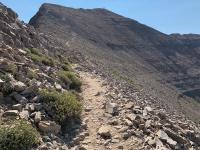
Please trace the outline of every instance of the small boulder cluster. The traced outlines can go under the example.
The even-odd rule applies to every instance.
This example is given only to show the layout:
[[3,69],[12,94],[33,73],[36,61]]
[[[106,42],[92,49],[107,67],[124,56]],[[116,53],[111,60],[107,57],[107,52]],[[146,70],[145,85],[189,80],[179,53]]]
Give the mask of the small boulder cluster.
[[133,147],[138,146],[138,148],[149,150],[152,149],[162,150],[175,149],[179,150],[180,149],[198,149],[200,145],[200,131],[198,127],[191,121],[181,121],[181,119],[169,119],[164,110],[155,110],[149,106],[143,107],[139,105],[132,101],[119,101],[113,103],[108,101],[105,105],[105,112],[108,116],[108,123],[103,125],[99,128],[98,133],[101,137],[102,143],[112,147],[115,142],[120,142],[117,148],[120,149],[129,149],[132,147],[127,143],[137,141],[138,145],[134,145]]

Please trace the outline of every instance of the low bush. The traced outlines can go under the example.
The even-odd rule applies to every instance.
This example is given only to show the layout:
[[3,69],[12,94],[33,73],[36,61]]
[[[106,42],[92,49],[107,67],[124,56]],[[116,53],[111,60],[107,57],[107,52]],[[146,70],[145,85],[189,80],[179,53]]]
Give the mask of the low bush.
[[14,91],[14,87],[11,83],[10,80],[11,82],[10,76],[9,78],[8,74],[0,74],[0,79],[2,79],[5,83],[1,86],[0,91],[4,94],[2,95],[7,95],[13,92]]
[[50,106],[52,107],[51,111],[54,111],[55,115],[53,116],[58,122],[62,123],[67,119],[79,117],[81,113],[81,109],[82,110],[80,101],[79,101],[77,96],[71,92],[60,93],[54,90],[51,90],[43,89],[39,91],[39,94],[42,102],[46,103]]
[[30,49],[26,49],[26,50],[28,54],[29,56],[30,54],[31,59],[35,62],[39,63],[43,63],[44,65],[53,66],[54,66],[54,62],[53,59],[49,58],[51,57],[46,56],[39,51],[40,50],[36,48],[32,48]]
[[63,82],[67,85],[69,85],[69,88],[72,89],[76,90],[80,90],[80,88],[82,84],[82,83],[76,74],[72,72],[66,71],[59,71],[57,74],[58,76],[61,80]]
[[20,120],[21,121],[14,121],[8,125],[0,125],[0,149],[3,150],[25,150],[29,149],[34,145],[38,144],[39,142],[39,135],[35,128],[34,129],[31,125],[24,121]]
[[72,71],[72,69],[70,65],[66,63],[62,65],[62,69],[65,71]]
[[34,70],[29,68],[29,70],[28,68],[26,75],[27,73],[28,78],[33,79],[38,79],[38,75],[37,74]]

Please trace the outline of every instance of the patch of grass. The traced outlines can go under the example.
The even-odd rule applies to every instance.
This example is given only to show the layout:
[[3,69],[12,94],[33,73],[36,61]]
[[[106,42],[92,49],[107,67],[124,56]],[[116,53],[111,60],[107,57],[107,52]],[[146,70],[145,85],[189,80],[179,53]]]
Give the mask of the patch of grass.
[[38,79],[38,75],[37,74],[35,70],[34,72],[34,70],[29,68],[27,71],[27,74],[28,78],[33,79]]
[[30,54],[32,60],[35,62],[39,63],[43,63],[44,65],[53,66],[54,66],[54,62],[53,59],[52,59],[49,57],[42,55]]
[[14,75],[16,74],[17,70],[17,65],[13,64],[15,63],[7,62],[2,62],[2,66],[3,65],[7,66],[4,68],[5,71],[10,73]]
[[72,71],[72,69],[70,65],[70,64],[65,63],[65,64],[62,65],[62,69],[65,71]]
[[59,71],[57,74],[58,76],[61,80],[63,82],[67,85],[69,85],[70,89],[79,90],[80,90],[80,88],[82,84],[82,83],[76,74],[72,72],[66,71]]
[[51,90],[43,89],[39,91],[39,94],[42,102],[47,103],[50,107],[51,105],[52,109],[55,113],[55,115],[53,116],[58,122],[62,123],[67,119],[73,118],[80,117],[81,111],[82,109],[81,104],[78,99],[77,95],[76,95],[71,92],[60,93],[54,90]]
[[35,128],[34,129],[31,125],[24,121],[20,120],[21,121],[14,121],[8,125],[0,125],[0,149],[3,150],[25,150],[29,149],[34,145],[38,144],[39,142],[39,135]]
[[25,49],[30,56],[33,61],[37,63],[43,63],[44,65],[53,66],[54,66],[54,62],[53,59],[47,56],[46,56],[40,52],[40,50],[36,48],[33,48],[29,49]]

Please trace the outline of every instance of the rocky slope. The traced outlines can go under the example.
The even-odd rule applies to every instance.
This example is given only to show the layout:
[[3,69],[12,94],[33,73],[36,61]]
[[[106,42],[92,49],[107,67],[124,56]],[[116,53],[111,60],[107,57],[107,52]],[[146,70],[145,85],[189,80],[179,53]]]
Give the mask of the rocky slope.
[[[136,150],[140,149],[149,150],[169,150],[174,149],[193,150],[198,150],[200,146],[200,131],[198,125],[187,119],[183,115],[168,113],[157,100],[150,96],[143,94],[143,91],[139,91],[137,86],[131,85],[131,87],[111,79],[98,69],[92,60],[84,56],[90,52],[79,53],[82,42],[94,48],[97,48],[82,38],[77,37],[75,33],[71,29],[67,38],[60,37],[56,38],[49,33],[43,33],[36,31],[33,27],[22,22],[17,18],[17,14],[2,4],[0,4],[0,20],[1,24],[0,29],[0,100],[0,149],[3,150],[71,150],[105,150],[109,149],[114,150],[118,149],[131,150]],[[76,48],[73,42],[77,42],[77,38],[80,40]],[[78,65],[69,63],[78,62]],[[107,14],[108,12],[104,10],[102,11]],[[67,42],[64,40],[73,40]],[[99,8],[95,11],[99,12]],[[82,80],[82,84],[79,78]]]
[[69,50],[77,51],[87,59],[87,61],[96,64],[96,68],[99,68],[117,80],[124,80],[132,85],[136,89],[142,90],[146,94],[151,95],[153,99],[158,99],[166,109],[176,110],[181,111],[194,120],[199,120],[199,103],[195,102],[198,101],[200,83],[199,76],[200,65],[199,58],[199,43],[198,38],[193,38],[196,36],[187,36],[187,38],[180,38],[177,36],[167,35],[139,23],[135,21],[118,15],[104,9],[97,9],[89,10],[68,8],[51,4],[43,4],[36,15],[30,20],[30,24],[34,26],[39,32],[49,35],[51,40],[58,43]]

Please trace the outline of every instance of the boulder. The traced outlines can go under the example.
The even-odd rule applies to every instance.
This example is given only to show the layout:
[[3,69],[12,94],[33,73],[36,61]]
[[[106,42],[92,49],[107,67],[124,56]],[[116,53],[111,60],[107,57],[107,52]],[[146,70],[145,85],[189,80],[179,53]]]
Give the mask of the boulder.
[[38,125],[39,130],[43,132],[48,134],[49,133],[58,134],[60,132],[61,128],[61,126],[57,124],[53,121],[40,121]]

